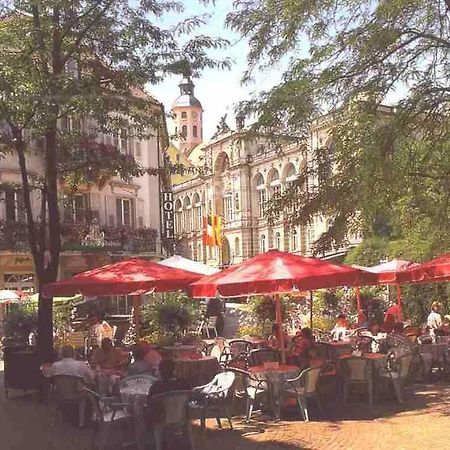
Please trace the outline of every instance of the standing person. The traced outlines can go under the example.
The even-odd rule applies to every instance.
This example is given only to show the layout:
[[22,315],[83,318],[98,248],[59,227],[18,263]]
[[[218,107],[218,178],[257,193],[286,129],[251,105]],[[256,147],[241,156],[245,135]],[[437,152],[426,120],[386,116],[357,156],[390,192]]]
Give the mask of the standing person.
[[90,324],[89,329],[89,346],[93,349],[99,348],[101,346],[102,336],[102,326],[99,318],[98,315],[92,315],[89,321]]
[[208,318],[213,317],[217,317],[216,326],[217,332],[220,337],[223,331],[224,326],[224,322],[223,307],[222,302],[219,298],[215,297],[216,298],[211,298],[207,300],[206,317]]
[[101,329],[102,339],[105,338],[109,338],[112,342],[114,345],[113,337],[114,339],[113,332],[113,328],[103,317],[103,320],[101,322]]
[[442,318],[439,312],[441,308],[439,301],[434,301],[431,306],[431,311],[427,319],[427,324],[429,331],[429,333],[434,343],[436,340],[436,336],[443,334],[442,328],[443,324]]
[[337,316],[336,323],[334,327],[331,331],[331,334],[333,338],[333,340],[338,341],[342,339],[345,336],[346,332],[349,328],[349,324],[345,315],[345,314],[342,313]]

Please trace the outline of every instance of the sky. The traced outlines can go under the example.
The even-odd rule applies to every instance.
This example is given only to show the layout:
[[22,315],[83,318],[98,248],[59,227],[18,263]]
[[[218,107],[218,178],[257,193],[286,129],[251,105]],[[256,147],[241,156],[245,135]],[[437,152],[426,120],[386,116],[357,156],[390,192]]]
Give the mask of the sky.
[[[204,110],[203,121],[204,136],[208,139],[215,133],[216,127],[221,117],[227,114],[227,123],[234,130],[235,122],[233,111],[234,107],[239,101],[250,98],[253,92],[271,88],[280,79],[281,71],[275,69],[268,73],[257,73],[256,82],[245,86],[241,85],[241,79],[246,67],[246,58],[248,47],[247,42],[231,31],[225,28],[224,23],[226,15],[232,4],[232,0],[217,0],[216,5],[202,6],[196,4],[195,0],[185,0],[185,13],[180,17],[201,14],[207,12],[211,14],[207,24],[198,30],[197,33],[228,39],[231,43],[230,47],[222,51],[224,55],[232,58],[234,62],[230,70],[209,69],[202,72],[201,77],[193,80],[195,85],[195,95],[201,102]],[[164,104],[166,111],[170,111],[172,105],[179,94],[179,89],[178,85],[181,80],[180,76],[173,76],[154,86],[147,86],[147,90],[160,101]],[[169,118],[168,122],[169,132],[173,132],[173,124]],[[174,16],[169,20],[175,20]]]

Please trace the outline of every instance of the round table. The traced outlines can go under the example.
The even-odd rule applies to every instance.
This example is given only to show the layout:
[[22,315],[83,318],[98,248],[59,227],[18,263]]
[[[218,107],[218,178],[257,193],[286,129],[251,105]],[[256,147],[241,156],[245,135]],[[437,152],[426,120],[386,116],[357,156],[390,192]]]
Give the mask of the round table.
[[299,367],[291,365],[280,365],[277,367],[257,366],[251,367],[248,370],[253,376],[259,380],[266,381],[268,385],[271,397],[272,409],[277,419],[280,417],[280,400],[283,384],[286,380],[294,378],[300,374],[300,370]]
[[193,387],[206,384],[211,381],[220,369],[219,363],[216,357],[212,356],[195,357],[189,357],[183,356],[178,358],[174,359],[175,367],[175,373],[177,378],[185,380]]

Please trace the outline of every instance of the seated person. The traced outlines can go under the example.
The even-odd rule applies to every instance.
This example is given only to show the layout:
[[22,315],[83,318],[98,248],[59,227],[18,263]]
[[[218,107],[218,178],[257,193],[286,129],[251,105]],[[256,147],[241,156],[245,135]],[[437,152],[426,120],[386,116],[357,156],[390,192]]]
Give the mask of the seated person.
[[345,315],[345,314],[340,313],[337,317],[336,323],[332,330],[330,331],[331,337],[332,335],[333,340],[339,341],[340,340],[345,336],[346,332],[349,328],[349,324]]
[[66,375],[77,376],[83,378],[86,383],[90,383],[93,381],[94,375],[92,371],[89,367],[86,361],[79,361],[75,359],[75,352],[74,348],[68,345],[62,346],[62,359],[52,364],[50,371],[50,375]]
[[145,346],[137,344],[133,349],[132,352],[134,358],[134,362],[129,365],[128,370],[128,375],[136,375],[145,373],[150,374],[155,374],[157,367],[155,369],[154,365],[147,361],[145,357],[147,349]]
[[[280,348],[279,337],[279,327],[277,323],[272,324],[272,333],[269,337],[267,343],[268,341],[268,346],[272,348]],[[288,347],[288,346],[290,339],[286,332],[282,329],[283,336],[284,348]]]
[[313,346],[314,341],[311,329],[306,327],[299,331],[294,339],[293,354],[299,356],[306,358],[310,358],[312,356]]
[[115,370],[119,371],[121,369],[125,362],[121,352],[119,349],[113,347],[112,342],[109,338],[104,338],[101,342],[101,347],[94,350],[91,359],[91,365],[94,367],[99,367],[100,369]]
[[148,399],[147,404],[148,406],[145,411],[145,415],[148,421],[155,422],[162,420],[164,416],[163,408],[151,403],[151,398],[158,395],[169,392],[183,390],[190,390],[190,387],[185,380],[177,379],[175,376],[175,364],[173,360],[169,359],[162,359],[159,365],[159,373],[161,378],[154,383],[150,388],[148,394]]

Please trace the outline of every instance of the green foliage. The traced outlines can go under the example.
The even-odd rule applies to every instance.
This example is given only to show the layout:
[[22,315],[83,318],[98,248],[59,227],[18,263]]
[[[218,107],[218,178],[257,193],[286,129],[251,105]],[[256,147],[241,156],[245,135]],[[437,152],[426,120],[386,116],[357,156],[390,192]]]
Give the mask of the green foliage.
[[240,338],[247,336],[263,338],[268,336],[267,331],[262,324],[258,325],[245,325],[245,324],[240,326],[237,332],[237,337]]
[[142,308],[142,335],[147,336],[147,340],[154,342],[164,341],[168,340],[173,341],[181,340],[196,324],[200,317],[200,305],[198,301],[191,299],[184,294],[180,293],[170,293],[163,296],[154,296],[153,301]]
[[27,342],[29,333],[37,327],[37,310],[35,306],[26,304],[13,304],[8,307],[9,311],[5,318],[4,325],[5,336],[8,338],[18,339]]
[[[414,253],[414,246],[418,243],[422,255],[434,255],[450,249],[450,206],[450,166],[449,71],[450,23],[447,19],[449,3],[438,0],[423,2],[405,0],[377,2],[368,0],[328,2],[303,0],[287,2],[275,2],[271,0],[237,0],[227,20],[228,25],[249,39],[248,70],[243,79],[249,80],[255,70],[290,61],[279,84],[242,105],[244,112],[255,115],[257,120],[253,127],[254,132],[264,131],[293,140],[306,137],[317,120],[329,129],[329,139],[310,149],[309,162],[300,175],[297,184],[269,202],[268,219],[279,216],[280,211],[295,206],[294,212],[289,215],[292,224],[308,225],[318,216],[329,218],[329,229],[315,242],[315,251],[318,255],[345,245],[350,233],[362,233],[365,238],[378,238],[398,242],[395,254]],[[400,100],[394,109],[380,105],[393,94]],[[308,191],[301,188],[308,182]],[[327,117],[318,119],[325,112]]]
[[345,263],[351,265],[368,266],[368,267],[376,265],[386,258],[387,247],[388,243],[385,238],[375,237],[366,239],[359,245],[349,251],[345,259]]

